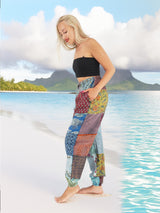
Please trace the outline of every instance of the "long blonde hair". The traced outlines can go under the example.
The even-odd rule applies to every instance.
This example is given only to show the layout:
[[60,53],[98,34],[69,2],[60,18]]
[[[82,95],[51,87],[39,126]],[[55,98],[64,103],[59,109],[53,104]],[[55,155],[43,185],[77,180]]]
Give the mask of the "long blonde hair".
[[[71,50],[75,48],[76,48],[77,44],[79,44],[84,40],[88,38],[89,38],[89,36],[85,34],[81,27],[80,23],[79,22],[75,16],[71,15],[66,15],[62,16],[58,19],[56,27],[57,31],[57,35],[58,45],[59,47],[61,43],[63,47],[69,50]],[[67,44],[62,38],[58,30],[58,27],[59,23],[63,22],[64,20],[69,26],[73,27],[75,34],[75,44],[71,45],[73,46]]]

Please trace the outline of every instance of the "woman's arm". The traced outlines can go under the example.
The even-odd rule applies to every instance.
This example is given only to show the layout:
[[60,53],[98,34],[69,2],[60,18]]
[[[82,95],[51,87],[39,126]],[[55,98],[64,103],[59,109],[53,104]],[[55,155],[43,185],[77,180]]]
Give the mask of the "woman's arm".
[[100,81],[94,88],[89,88],[91,89],[85,90],[89,92],[89,94],[88,94],[91,101],[95,99],[100,91],[110,80],[115,72],[115,69],[112,63],[107,54],[100,44],[95,40],[94,39],[90,39],[90,41],[88,43],[88,47],[92,56],[101,64],[105,71],[105,73],[103,77]]

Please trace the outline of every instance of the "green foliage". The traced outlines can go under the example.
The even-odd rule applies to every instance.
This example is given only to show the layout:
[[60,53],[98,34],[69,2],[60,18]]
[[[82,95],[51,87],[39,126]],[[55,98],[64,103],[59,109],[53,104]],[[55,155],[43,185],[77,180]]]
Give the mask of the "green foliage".
[[77,86],[77,83],[74,82],[70,79],[64,79],[66,80],[57,83],[53,86],[46,89],[49,91],[72,91],[76,90]]
[[34,85],[26,82],[22,82],[14,83],[16,81],[13,79],[10,81],[6,81],[2,78],[4,77],[0,77],[0,90],[3,91],[47,91],[47,89],[43,86],[39,85],[41,86]]

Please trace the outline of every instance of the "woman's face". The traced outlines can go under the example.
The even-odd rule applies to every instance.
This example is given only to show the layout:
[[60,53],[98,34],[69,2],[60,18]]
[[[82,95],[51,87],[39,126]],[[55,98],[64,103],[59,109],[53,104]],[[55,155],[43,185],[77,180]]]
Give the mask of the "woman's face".
[[75,35],[73,27],[70,26],[64,21],[60,22],[58,25],[58,29],[59,33],[64,41],[68,44],[70,45],[74,45],[75,43]]

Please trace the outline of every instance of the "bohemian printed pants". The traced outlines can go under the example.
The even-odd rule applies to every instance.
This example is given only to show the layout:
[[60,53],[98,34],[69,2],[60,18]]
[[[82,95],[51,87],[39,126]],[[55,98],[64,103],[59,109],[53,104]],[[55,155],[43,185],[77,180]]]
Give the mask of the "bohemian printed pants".
[[88,96],[88,92],[82,92],[87,89],[95,87],[101,79],[99,75],[95,77],[91,77],[79,83],[78,86],[79,93],[76,97],[75,103],[76,105],[74,111],[72,122],[67,132],[65,140],[65,146],[67,157],[66,173],[65,174],[69,186],[72,187],[77,185],[82,173],[85,163],[87,157],[90,166],[91,172],[90,177],[93,185],[99,186],[103,183],[103,178],[105,175],[105,164],[102,138],[100,125],[107,105],[108,99],[108,95],[105,87],[101,90],[96,98],[92,101],[90,101]]

